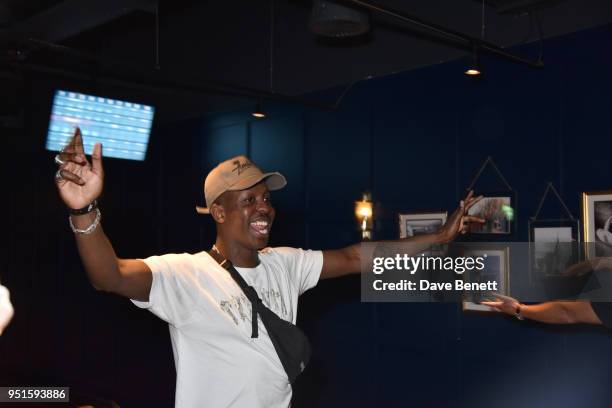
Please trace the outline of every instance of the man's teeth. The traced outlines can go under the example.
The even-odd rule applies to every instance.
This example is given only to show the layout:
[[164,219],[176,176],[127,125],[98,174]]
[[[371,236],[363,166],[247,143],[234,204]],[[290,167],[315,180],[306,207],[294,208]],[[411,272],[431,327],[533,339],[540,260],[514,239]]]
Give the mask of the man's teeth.
[[261,234],[267,234],[268,232],[268,222],[266,221],[255,221],[250,223],[250,224],[255,230]]

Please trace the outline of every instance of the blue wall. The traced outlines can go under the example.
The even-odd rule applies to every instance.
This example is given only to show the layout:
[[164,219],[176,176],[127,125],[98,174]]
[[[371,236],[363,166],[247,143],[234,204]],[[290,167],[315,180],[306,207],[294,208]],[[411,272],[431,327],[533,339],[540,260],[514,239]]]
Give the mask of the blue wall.
[[[553,181],[575,216],[579,216],[581,191],[612,189],[611,165],[612,135],[610,124],[612,85],[612,25],[545,41],[545,68],[538,70],[497,59],[484,58],[485,78],[475,81],[463,76],[464,60],[358,83],[347,95],[338,111],[328,112],[280,104],[268,104],[268,119],[252,120],[247,110],[218,114],[183,124],[192,133],[200,155],[194,157],[203,175],[220,161],[237,154],[247,154],[264,169],[282,171],[290,181],[287,188],[273,196],[278,213],[272,244],[301,246],[315,249],[340,247],[358,241],[352,205],[364,190],[372,190],[376,206],[375,239],[397,238],[397,212],[453,209],[485,158],[491,155],[517,194],[517,226],[511,240],[527,241],[527,219],[533,216],[548,181]],[[552,327],[495,316],[463,314],[457,304],[360,304],[358,276],[321,283],[302,298],[300,323],[309,332],[316,349],[315,360],[296,388],[295,406],[413,406],[417,407],[611,406],[610,377],[612,340],[604,329],[583,327]],[[485,174],[477,187],[488,191],[503,187],[491,174]],[[308,96],[319,101],[332,101],[342,90],[335,89]],[[202,221],[201,245],[212,241],[212,223]],[[537,46],[531,45],[513,50],[528,56],[537,56]],[[558,205],[546,205],[542,215],[559,216]]]

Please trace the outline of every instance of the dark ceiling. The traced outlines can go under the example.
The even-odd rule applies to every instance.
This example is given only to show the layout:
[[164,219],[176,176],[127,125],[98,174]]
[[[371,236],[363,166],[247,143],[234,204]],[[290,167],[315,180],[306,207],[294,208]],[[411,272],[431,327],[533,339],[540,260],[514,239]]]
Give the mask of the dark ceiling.
[[[41,75],[73,76],[78,79],[91,78],[115,88],[137,93],[156,104],[165,120],[173,120],[252,103],[252,99],[221,96],[208,85],[221,82],[283,94],[296,95],[349,83],[365,77],[386,75],[468,56],[465,46],[453,45],[427,30],[372,12],[372,32],[359,38],[341,41],[318,38],[307,29],[312,2],[307,0],[220,1],[160,0],[158,15],[156,0],[10,0],[0,2],[0,40],[4,55],[0,81],[15,87],[13,72],[22,69]],[[480,0],[380,0],[376,3],[477,38],[481,38],[483,9],[485,25],[485,39],[504,48],[537,40],[539,31],[547,38],[612,23],[612,0],[485,0],[485,6]],[[52,43],[70,48],[50,48]],[[41,40],[37,42],[23,42],[29,38]]]

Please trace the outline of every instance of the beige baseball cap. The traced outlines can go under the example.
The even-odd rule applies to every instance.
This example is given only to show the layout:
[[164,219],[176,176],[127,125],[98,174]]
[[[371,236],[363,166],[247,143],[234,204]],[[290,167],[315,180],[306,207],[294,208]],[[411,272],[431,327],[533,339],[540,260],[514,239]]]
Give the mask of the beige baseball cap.
[[272,172],[264,173],[251,161],[246,156],[237,156],[219,164],[219,165],[209,172],[204,183],[204,194],[207,208],[196,206],[196,211],[200,214],[209,214],[209,209],[217,198],[227,191],[237,191],[246,189],[264,181],[268,189],[271,191],[282,189],[287,183],[285,177],[281,174],[277,172]]

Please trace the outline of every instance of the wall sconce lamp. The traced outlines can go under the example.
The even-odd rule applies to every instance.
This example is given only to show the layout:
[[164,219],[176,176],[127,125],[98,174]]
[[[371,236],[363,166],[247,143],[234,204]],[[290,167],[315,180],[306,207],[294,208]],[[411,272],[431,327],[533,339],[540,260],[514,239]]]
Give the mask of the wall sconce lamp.
[[359,221],[360,229],[362,233],[362,240],[372,240],[373,210],[373,204],[371,199],[371,195],[368,191],[362,194],[362,201],[355,201],[355,215]]

